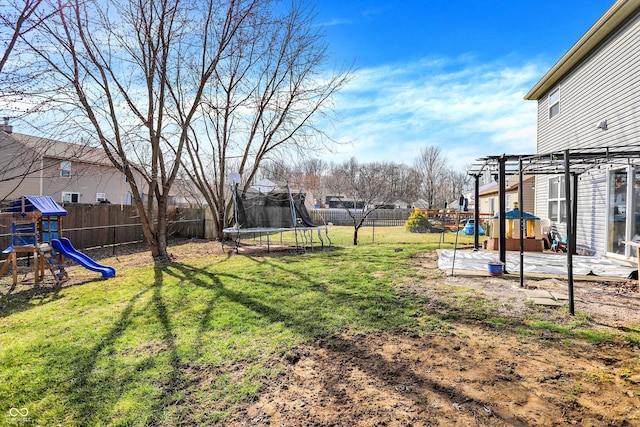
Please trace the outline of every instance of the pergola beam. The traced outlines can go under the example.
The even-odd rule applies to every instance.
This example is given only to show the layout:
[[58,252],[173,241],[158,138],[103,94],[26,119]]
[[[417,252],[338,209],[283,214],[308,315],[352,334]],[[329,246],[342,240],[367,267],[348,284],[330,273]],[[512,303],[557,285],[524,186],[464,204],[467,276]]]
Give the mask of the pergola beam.
[[[474,238],[476,249],[478,249],[478,229],[480,201],[479,196],[479,178],[487,168],[498,168],[499,202],[499,255],[506,271],[506,175],[520,175],[519,184],[520,207],[523,201],[522,182],[522,175],[526,174],[541,175],[565,175],[565,189],[567,224],[567,268],[569,291],[570,313],[574,316],[573,273],[573,256],[576,252],[578,180],[579,175],[603,165],[630,164],[632,159],[640,163],[640,145],[628,146],[586,149],[575,151],[566,148],[564,151],[541,154],[528,154],[512,155],[504,154],[484,157],[477,160],[480,164],[476,164],[467,172],[475,178],[475,210],[476,226],[474,232]],[[520,281],[522,286],[524,273],[522,268],[523,238],[523,222],[521,218],[521,262]]]

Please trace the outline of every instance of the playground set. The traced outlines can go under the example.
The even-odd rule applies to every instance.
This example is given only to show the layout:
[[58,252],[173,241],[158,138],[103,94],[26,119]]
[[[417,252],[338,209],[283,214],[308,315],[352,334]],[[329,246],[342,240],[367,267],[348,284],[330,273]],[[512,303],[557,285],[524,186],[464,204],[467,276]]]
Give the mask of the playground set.
[[24,196],[7,209],[0,213],[0,218],[11,218],[11,245],[1,252],[8,255],[0,270],[0,278],[6,273],[9,267],[12,267],[13,284],[17,284],[18,276],[18,258],[19,254],[33,255],[34,283],[44,280],[46,266],[57,282],[62,282],[69,278],[63,262],[65,257],[73,260],[87,269],[101,273],[104,279],[115,276],[115,268],[102,265],[75,249],[69,239],[62,237],[62,217],[67,215],[67,211],[52,198],[48,196]]

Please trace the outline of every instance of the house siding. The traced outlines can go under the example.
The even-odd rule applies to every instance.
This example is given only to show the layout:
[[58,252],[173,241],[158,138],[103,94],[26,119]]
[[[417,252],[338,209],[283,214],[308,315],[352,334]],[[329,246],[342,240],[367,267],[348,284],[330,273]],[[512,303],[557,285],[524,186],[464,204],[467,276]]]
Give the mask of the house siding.
[[[519,192],[518,187],[520,178],[517,176],[511,176],[507,177],[505,199],[507,212],[512,209],[517,202],[525,212],[533,213],[535,210],[535,176],[526,174],[523,178],[523,201],[519,201]],[[494,215],[498,213],[499,207],[499,194],[498,185],[495,181],[484,185],[479,192],[480,200],[478,204],[480,213]],[[493,204],[493,210],[491,207]]]
[[[640,95],[640,28],[640,12],[637,13],[558,83],[551,91],[560,86],[560,114],[552,119],[548,118],[548,93],[538,101],[538,140],[537,149],[539,153],[576,148],[594,148],[640,141],[640,107],[637,100]],[[596,128],[596,124],[606,119],[608,123],[608,131],[603,131]]]
[[40,189],[40,183],[39,174],[35,172],[29,172],[40,168],[40,162],[38,157],[34,155],[33,151],[20,144],[15,143],[9,134],[0,131],[0,200],[16,198],[26,194],[30,194],[39,195]]
[[[544,95],[538,101],[537,134],[537,153],[547,153],[570,149],[600,148],[610,146],[621,146],[640,143],[640,83],[640,11],[636,10],[627,20]],[[578,183],[578,215],[576,219],[578,247],[586,247],[600,255],[606,252],[607,192],[607,168],[591,170],[580,177]],[[536,214],[541,217],[548,217],[548,188],[549,176],[537,176],[536,181]],[[560,113],[552,119],[548,119],[548,94],[560,87]],[[607,120],[608,130],[602,130],[595,126],[602,120]],[[559,172],[563,170],[562,159],[559,159]],[[565,224],[559,226],[562,233],[566,231]]]
[[45,169],[43,173],[44,177],[43,195],[48,195],[62,203],[62,192],[72,192],[81,194],[80,203],[96,203],[96,193],[105,193],[106,198],[113,203],[125,204],[125,194],[129,187],[124,180],[124,174],[112,167],[71,161],[71,177],[60,177],[60,159],[44,158]]
[[606,208],[607,204],[607,182],[606,171],[600,170],[595,170],[580,177],[578,183],[578,215],[576,219],[576,241],[578,249],[583,247],[599,255],[603,255],[606,250],[606,224],[607,212]]

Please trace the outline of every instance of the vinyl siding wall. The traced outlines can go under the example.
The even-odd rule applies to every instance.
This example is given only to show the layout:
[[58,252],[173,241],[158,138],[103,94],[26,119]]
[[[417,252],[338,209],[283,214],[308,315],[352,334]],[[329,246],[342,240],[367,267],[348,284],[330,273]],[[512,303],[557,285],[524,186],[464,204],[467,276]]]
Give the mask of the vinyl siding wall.
[[60,177],[60,164],[62,160],[58,159],[46,158],[44,162],[45,166],[43,183],[44,181],[43,195],[52,196],[57,202],[62,202],[62,192],[81,193],[80,203],[96,203],[96,193],[104,193],[107,199],[113,203],[125,204],[125,194],[130,189],[124,178],[123,174],[113,167],[71,161],[71,177]]
[[30,194],[40,195],[40,161],[34,154],[32,150],[26,148],[20,144],[15,144],[8,134],[0,131],[0,200],[7,199],[17,198],[23,195]]
[[[537,140],[537,153],[548,153],[565,149],[592,148],[630,144],[640,144],[640,56],[640,11],[633,16],[538,101]],[[606,251],[606,239],[607,171],[595,169],[581,176],[578,185],[578,195],[577,242],[579,246],[586,246],[600,254]],[[548,188],[549,176],[537,176],[536,181],[536,214],[541,217],[548,217]],[[560,114],[549,120],[548,95],[553,91],[560,86]],[[607,120],[608,130],[597,129],[596,125],[603,120]],[[562,159],[559,159],[559,173],[563,170]],[[562,233],[566,228],[561,225]]]

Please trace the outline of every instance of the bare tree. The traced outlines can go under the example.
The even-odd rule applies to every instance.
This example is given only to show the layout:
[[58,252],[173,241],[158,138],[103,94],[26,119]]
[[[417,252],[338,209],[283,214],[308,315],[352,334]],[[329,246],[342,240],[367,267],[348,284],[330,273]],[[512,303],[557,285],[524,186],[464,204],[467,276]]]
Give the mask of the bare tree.
[[269,159],[270,160],[263,161],[260,166],[259,171],[255,176],[257,178],[263,178],[268,179],[274,181],[283,181],[288,179],[295,174],[294,166],[287,162],[281,160],[277,160]]
[[43,21],[51,17],[58,10],[57,6],[48,2],[41,0],[7,0],[0,8],[0,42],[4,51],[0,59],[0,72],[3,71],[9,59],[20,39],[24,37],[37,26],[43,23]]
[[396,164],[392,162],[389,166],[387,181],[390,188],[390,193],[397,195],[398,198],[411,203],[420,197],[421,178],[419,173],[413,168],[402,163]]
[[466,172],[459,171],[451,169],[447,169],[446,173],[444,174],[443,181],[441,188],[443,189],[441,197],[445,200],[450,201],[455,200],[459,200],[460,196],[465,192],[465,185],[469,182],[469,177]]
[[40,0],[3,0],[0,5],[0,116],[4,119],[25,117],[30,111],[38,109],[46,102],[46,97],[41,94],[37,96],[30,96],[28,100],[23,96],[27,93],[36,94],[33,82],[37,80],[39,69],[30,66],[33,58],[27,48],[28,44],[20,42],[35,32],[34,30],[46,24],[49,19],[59,11],[59,5],[57,1]]
[[354,227],[353,244],[358,245],[358,233],[368,216],[373,212],[383,206],[394,201],[399,196],[393,187],[389,185],[388,177],[391,170],[398,166],[392,163],[380,162],[364,164],[359,164],[354,157],[339,165],[334,165],[330,174],[329,187],[339,198],[341,207],[345,209],[352,221]]
[[422,182],[422,194],[426,201],[430,209],[440,205],[444,205],[446,199],[443,200],[438,197],[439,189],[442,188],[443,182],[447,172],[446,164],[446,160],[440,149],[436,146],[430,146],[421,149],[420,156],[416,159],[415,164],[416,170],[420,173]]
[[169,262],[167,250],[167,202],[179,169],[190,130],[199,116],[203,95],[223,58],[227,56],[232,43],[242,32],[250,16],[258,12],[259,0],[176,0],[156,1],[112,0],[108,2],[69,0],[56,17],[37,29],[40,36],[29,44],[51,71],[47,78],[66,85],[67,90],[58,94],[59,107],[77,113],[73,118],[86,135],[101,146],[115,167],[122,171],[129,184],[152,256],[157,263]]
[[329,170],[329,166],[327,162],[323,160],[315,158],[311,158],[309,159],[304,159],[299,163],[298,168],[301,172],[302,175],[300,179],[302,188],[304,188],[306,192],[313,194],[315,198],[319,201],[320,197],[324,194],[323,179]]
[[184,161],[186,169],[206,199],[212,211],[216,236],[221,239],[231,212],[230,200],[225,196],[228,183],[226,179],[231,172],[242,175],[242,187],[246,190],[251,184],[265,161],[282,158],[292,152],[308,152],[318,148],[317,141],[324,141],[323,133],[314,126],[314,118],[327,112],[332,96],[350,79],[350,72],[344,71],[327,74],[324,67],[327,59],[324,36],[318,27],[313,25],[313,11],[304,6],[302,1],[295,1],[286,12],[267,11],[252,16],[238,37],[232,40],[227,54],[216,71],[215,78],[207,88],[202,107],[206,120],[206,131],[194,128],[187,148],[189,155]]

